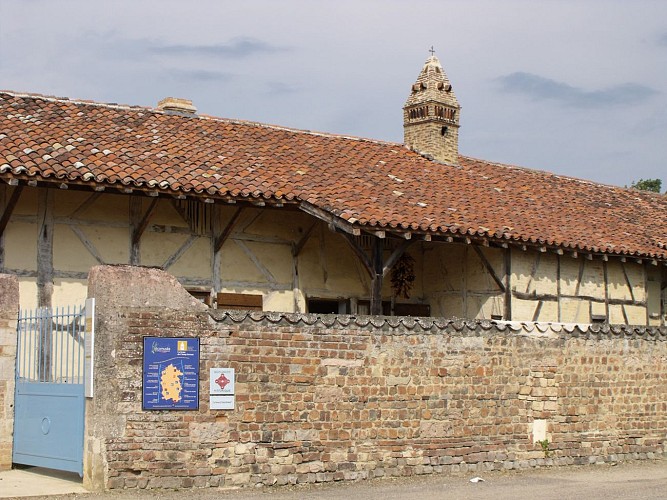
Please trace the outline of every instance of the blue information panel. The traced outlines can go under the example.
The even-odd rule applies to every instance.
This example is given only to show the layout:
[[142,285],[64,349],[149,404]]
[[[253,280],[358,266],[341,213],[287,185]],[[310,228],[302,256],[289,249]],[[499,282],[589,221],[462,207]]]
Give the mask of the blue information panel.
[[200,350],[198,338],[171,338],[143,337],[143,375],[142,408],[146,410],[197,410],[199,405],[199,356]]

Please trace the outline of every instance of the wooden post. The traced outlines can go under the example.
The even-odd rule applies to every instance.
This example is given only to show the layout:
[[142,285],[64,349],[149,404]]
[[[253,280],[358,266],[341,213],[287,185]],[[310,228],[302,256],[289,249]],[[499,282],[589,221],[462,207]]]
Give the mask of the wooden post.
[[215,204],[212,208],[212,215],[213,219],[212,224],[211,245],[212,267],[213,288],[215,293],[221,292],[222,288],[221,252],[221,249],[216,249],[216,240],[222,232],[221,223],[221,207]]
[[38,307],[51,307],[53,290],[53,242],[54,220],[54,197],[53,190],[45,188],[38,191],[38,222],[37,273]]
[[508,321],[512,321],[512,298],[511,275],[511,249],[508,247],[505,252],[505,301],[504,316],[504,320]]
[[51,347],[52,343],[51,326],[51,312],[53,288],[53,243],[54,221],[54,190],[44,188],[38,192],[38,219],[37,274],[38,307],[50,309],[41,311],[39,320],[42,324],[40,330],[38,362],[40,367],[40,381],[47,382],[51,380]]
[[377,237],[373,239],[372,256],[373,273],[371,287],[371,298],[370,311],[371,315],[382,315],[382,299],[383,277],[383,269],[384,265],[383,258],[383,239]]
[[562,321],[561,302],[561,255],[557,255],[557,277],[556,275],[557,283],[557,321],[560,322]]
[[[610,314],[609,299],[609,286],[607,262],[603,260],[602,264],[603,264],[604,293],[605,311],[605,315],[607,323],[611,322]],[[648,299],[647,301],[647,312],[648,310]],[[647,325],[649,324],[647,320]]]
[[130,254],[129,265],[140,265],[140,239],[135,240],[136,231],[140,224],[141,220],[142,199],[137,196],[130,196],[129,204],[130,228]]

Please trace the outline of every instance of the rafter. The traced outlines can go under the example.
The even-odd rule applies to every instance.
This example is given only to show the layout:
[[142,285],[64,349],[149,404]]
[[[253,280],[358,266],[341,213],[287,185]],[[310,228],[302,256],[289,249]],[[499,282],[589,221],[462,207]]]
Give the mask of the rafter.
[[19,185],[14,189],[10,198],[6,206],[0,219],[0,237],[3,235],[12,214],[19,201],[23,186]]
[[133,232],[132,237],[132,245],[137,244],[140,240],[144,232],[147,227],[150,220],[154,213],[154,210],[160,198],[153,198],[147,210],[137,225]]
[[216,239],[214,245],[214,252],[219,252],[222,247],[234,228],[243,210],[243,207],[238,207],[235,211],[230,220],[222,231],[220,235]]
[[384,264],[382,272],[383,276],[387,276],[393,267],[400,258],[411,244],[417,240],[404,240],[393,252]]
[[498,276],[490,263],[479,247],[473,245],[472,247],[479,257],[483,264],[486,269],[489,273],[501,292],[505,292],[506,288],[504,283]]
[[361,234],[361,230],[357,227],[341,218],[334,215],[307,202],[303,202],[298,206],[301,210],[327,223],[332,228],[340,229],[346,233],[358,236]]

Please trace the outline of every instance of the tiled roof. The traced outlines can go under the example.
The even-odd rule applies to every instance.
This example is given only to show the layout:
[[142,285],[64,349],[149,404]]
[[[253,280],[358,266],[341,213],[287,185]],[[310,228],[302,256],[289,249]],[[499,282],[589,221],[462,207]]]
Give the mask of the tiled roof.
[[116,185],[176,194],[306,202],[364,229],[380,229],[487,238],[600,253],[626,254],[667,260],[667,197],[461,156],[458,167],[429,160],[399,144],[288,129],[281,127],[202,116],[184,117],[147,108],[102,104],[0,91],[0,177],[111,186]]

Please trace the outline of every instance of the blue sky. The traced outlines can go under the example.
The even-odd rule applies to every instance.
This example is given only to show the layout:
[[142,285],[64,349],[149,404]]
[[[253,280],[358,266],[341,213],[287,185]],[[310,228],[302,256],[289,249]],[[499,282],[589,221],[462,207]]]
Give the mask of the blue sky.
[[466,155],[624,186],[639,178],[661,178],[667,185],[667,2],[660,0],[433,0],[336,0],[152,1],[0,0],[0,88],[99,101],[153,106],[166,95],[192,99],[200,113],[272,123],[299,128],[402,142],[402,105],[433,44],[461,104],[460,151]]

